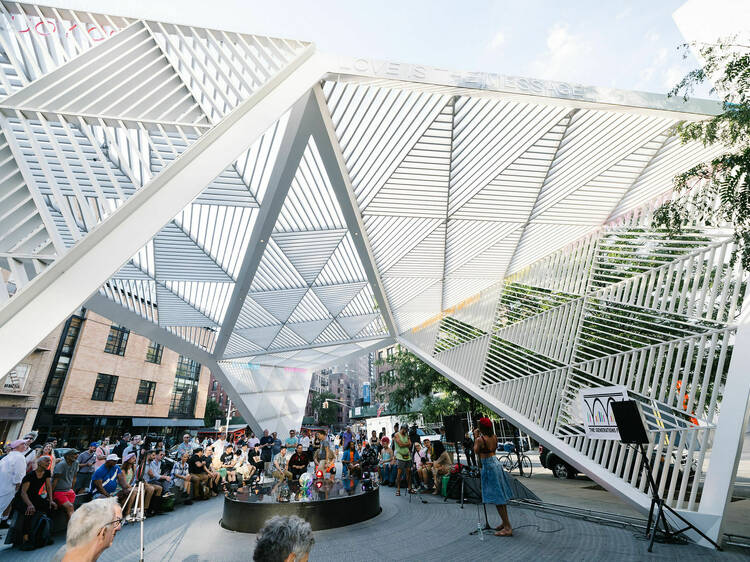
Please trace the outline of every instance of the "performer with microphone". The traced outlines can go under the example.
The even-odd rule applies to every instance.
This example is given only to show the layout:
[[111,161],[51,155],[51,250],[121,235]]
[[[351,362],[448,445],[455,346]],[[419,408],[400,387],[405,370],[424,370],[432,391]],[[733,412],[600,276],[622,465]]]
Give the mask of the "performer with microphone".
[[506,504],[512,496],[512,491],[507,477],[495,454],[497,446],[497,438],[494,434],[493,426],[491,420],[483,416],[479,421],[479,428],[474,430],[475,441],[474,450],[478,457],[481,470],[482,499],[484,504],[495,504],[503,525],[496,527],[495,536],[512,536],[512,528],[508,516]]

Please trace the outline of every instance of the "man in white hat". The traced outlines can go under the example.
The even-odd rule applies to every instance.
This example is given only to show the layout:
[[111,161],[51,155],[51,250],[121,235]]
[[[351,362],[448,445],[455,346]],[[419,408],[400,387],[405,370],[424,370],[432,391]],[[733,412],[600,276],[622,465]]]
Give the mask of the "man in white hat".
[[3,528],[7,527],[8,508],[26,473],[26,462],[24,454],[28,447],[27,441],[23,439],[14,440],[10,445],[10,452],[4,457],[0,461],[0,527]]

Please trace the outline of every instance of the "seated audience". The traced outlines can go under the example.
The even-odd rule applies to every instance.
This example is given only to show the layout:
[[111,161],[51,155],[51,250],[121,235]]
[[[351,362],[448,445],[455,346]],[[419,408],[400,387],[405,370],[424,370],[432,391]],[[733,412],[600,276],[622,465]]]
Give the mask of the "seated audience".
[[162,474],[162,463],[165,454],[163,450],[153,450],[149,452],[149,459],[150,459],[146,468],[146,480],[148,484],[161,487],[161,492],[157,492],[157,496],[162,496],[168,492],[171,486],[171,476]]
[[[38,546],[43,546],[32,540],[31,534],[33,523],[42,515],[48,516],[52,509],[56,510],[57,506],[53,499],[51,484],[51,474],[50,470],[51,460],[49,456],[45,455],[37,458],[37,468],[27,473],[24,477],[14,500],[15,508],[23,514],[23,519],[21,533],[21,550],[32,550]],[[46,544],[52,544],[51,538]]]
[[220,467],[218,471],[222,478],[222,483],[232,483],[236,481],[236,474],[235,465],[237,460],[232,445],[228,444],[225,449],[225,451],[220,457]]
[[75,489],[75,482],[79,467],[77,460],[78,450],[74,449],[66,451],[62,461],[58,462],[55,468],[52,483],[53,498],[57,504],[65,510],[66,515],[69,520],[73,513],[76,496]]
[[357,451],[355,442],[353,440],[348,442],[343,451],[342,456],[342,477],[349,477],[349,476],[357,478],[361,477],[362,470],[361,467],[360,457]]
[[362,448],[360,455],[361,456],[362,472],[372,473],[373,472],[377,472],[378,466],[378,454],[376,448],[372,447],[369,442],[365,441]]
[[129,453],[124,456],[121,468],[125,485],[129,488],[127,494],[122,487],[118,485],[119,490],[118,495],[118,499],[123,508],[123,514],[128,515],[133,505],[136,498],[135,493],[131,493],[133,487],[136,483],[135,453]]
[[273,477],[281,481],[292,478],[292,473],[287,468],[286,447],[282,446],[278,454],[273,458]]
[[380,471],[380,478],[383,485],[390,486],[395,486],[396,466],[396,460],[392,450],[390,447],[390,439],[384,435],[381,440],[382,448],[380,454],[380,461],[379,465]]
[[439,492],[439,484],[441,476],[449,473],[452,462],[450,456],[447,451],[446,451],[442,441],[436,441],[433,445],[433,454],[432,471],[435,488],[433,494],[437,495]]
[[289,460],[288,466],[289,472],[291,472],[293,478],[296,480],[306,471],[308,462],[306,453],[303,449],[303,444],[297,444],[295,453],[294,453]]
[[174,487],[185,494],[189,498],[183,503],[190,505],[194,502],[190,499],[191,481],[188,460],[190,456],[188,452],[182,452],[178,461],[174,463],[171,473],[172,483]]

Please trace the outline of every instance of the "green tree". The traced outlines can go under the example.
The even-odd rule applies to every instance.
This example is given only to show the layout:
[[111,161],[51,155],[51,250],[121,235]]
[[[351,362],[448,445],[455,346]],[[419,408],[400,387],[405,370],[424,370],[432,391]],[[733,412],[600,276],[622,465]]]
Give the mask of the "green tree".
[[738,255],[745,269],[750,269],[750,189],[747,182],[750,177],[750,61],[750,46],[738,44],[732,39],[725,39],[713,44],[686,44],[681,46],[686,56],[690,46],[696,48],[705,62],[702,67],[690,71],[668,95],[689,98],[697,85],[710,81],[713,85],[711,91],[719,96],[722,102],[722,113],[708,120],[680,123],[676,130],[683,142],[700,141],[705,145],[720,144],[727,150],[710,161],[701,163],[674,178],[674,187],[678,196],[657,209],[654,218],[655,225],[665,227],[674,232],[680,232],[693,216],[698,220],[713,225],[726,221],[733,226]]
[[327,392],[322,392],[320,393],[316,393],[311,400],[312,411],[317,423],[322,425],[331,426],[338,421],[339,405],[334,402],[328,402],[328,408],[323,407],[326,400],[333,399],[336,397],[331,393]]
[[213,427],[216,419],[220,419],[226,414],[215,399],[209,398],[206,403],[206,406],[204,414],[204,423],[206,427]]
[[[378,399],[387,401],[390,409],[397,412],[407,412],[416,398],[423,398],[422,415],[426,423],[439,422],[442,416],[465,412],[489,414],[489,409],[477,400],[429,366],[413,354],[403,349],[399,349],[386,362],[393,366],[393,371],[382,374],[379,384]],[[417,413],[406,416],[412,421]],[[380,359],[379,364],[386,363]]]

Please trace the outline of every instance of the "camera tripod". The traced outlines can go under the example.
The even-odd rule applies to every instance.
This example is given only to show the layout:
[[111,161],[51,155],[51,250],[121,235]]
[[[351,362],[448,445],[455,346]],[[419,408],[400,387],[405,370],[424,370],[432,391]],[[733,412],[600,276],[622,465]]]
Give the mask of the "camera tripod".
[[143,482],[139,482],[134,488],[132,486],[124,505],[128,505],[133,494],[135,491],[135,496],[131,512],[124,520],[128,523],[140,523],[140,540],[139,561],[144,562],[144,529],[143,522],[145,519],[145,507],[144,509],[145,496]]

